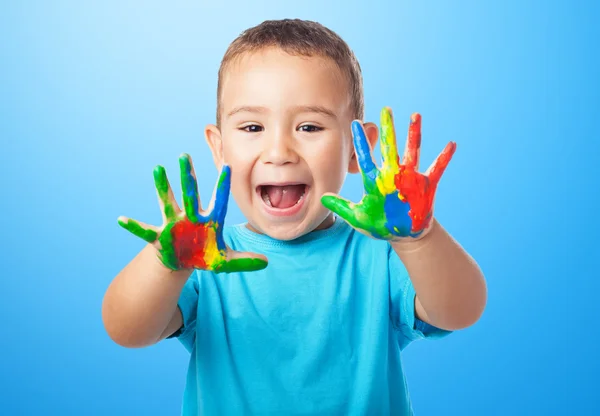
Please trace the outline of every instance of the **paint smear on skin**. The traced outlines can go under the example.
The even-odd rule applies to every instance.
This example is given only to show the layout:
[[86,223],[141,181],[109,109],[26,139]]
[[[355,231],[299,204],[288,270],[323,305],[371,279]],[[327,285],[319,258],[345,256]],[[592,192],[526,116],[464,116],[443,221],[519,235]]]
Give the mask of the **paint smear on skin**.
[[417,170],[418,166],[421,143],[421,117],[417,112],[411,116],[405,152],[402,163],[405,167]]
[[353,121],[351,124],[357,160],[361,169],[361,173],[366,194],[371,194],[375,192],[378,171],[376,166],[372,159],[369,144],[362,125],[357,121]]
[[218,253],[216,249],[214,224],[210,222],[202,224],[192,222],[186,218],[173,224],[172,227],[161,234],[161,244],[165,243],[164,247],[170,247],[168,261],[177,269],[188,269],[195,268],[204,270],[213,269],[217,266],[220,260],[224,257],[225,253]]
[[[182,184],[183,198],[186,217],[169,224],[163,231],[159,239],[162,247],[161,256],[163,262],[173,269],[187,269],[216,270],[226,262],[226,248],[221,235],[222,226],[211,217],[207,218],[200,216],[197,183],[193,173],[191,157],[187,154],[183,154],[180,158],[180,172]],[[229,182],[229,168],[222,171],[218,182],[214,213],[222,211],[230,190],[224,185]],[[164,180],[157,183],[157,190],[161,196],[168,192],[168,189],[158,188],[164,184]]]
[[409,214],[410,210],[410,205],[400,199],[397,191],[394,191],[392,194],[388,194],[385,199],[384,211],[385,213],[386,222],[385,227],[395,236],[401,237],[411,235],[414,222]]
[[396,188],[394,182],[394,176],[398,171],[399,167],[398,152],[392,114],[389,109],[384,109],[381,114],[380,140],[382,156],[382,168],[380,174],[377,179],[377,183],[379,190],[382,195],[386,195],[396,192]]
[[178,218],[170,191],[170,187],[164,168],[159,165],[154,171],[155,183],[158,195],[162,204],[167,223],[159,237],[156,231],[147,229],[137,222],[133,220],[124,221],[119,218],[119,224],[135,235],[151,243],[157,240],[157,235],[160,245],[159,256],[164,265],[172,270],[191,269],[211,270],[220,273],[224,273],[261,270],[267,266],[267,262],[259,258],[238,258],[227,260],[227,248],[223,239],[222,228],[225,217],[230,188],[230,169],[227,165],[223,168],[217,185],[214,209],[208,217],[200,215],[197,185],[189,155],[183,154],[180,158],[180,165],[183,195],[186,217]]
[[339,197],[330,195],[321,197],[323,205],[339,215],[351,225],[369,233],[375,238],[390,239],[397,237],[417,237],[428,227],[432,218],[433,202],[437,185],[456,148],[456,143],[450,142],[431,167],[428,174],[424,175],[417,172],[421,141],[421,117],[418,113],[412,114],[404,156],[400,165],[391,110],[387,107],[382,110],[381,121],[382,166],[379,170],[373,162],[369,145],[363,127],[357,122],[353,122],[352,127],[355,148],[363,179],[365,195],[359,204],[354,204]]
[[129,219],[126,221],[118,218],[118,222],[122,227],[138,237],[150,243],[156,241],[158,234],[157,232],[151,229],[148,229],[140,225],[137,221]]
[[184,208],[187,216],[190,221],[194,223],[198,222],[200,220],[199,215],[199,203],[197,182],[192,172],[192,163],[191,158],[188,154],[184,154],[179,158],[180,166],[180,173],[182,185]]
[[[434,162],[431,167],[427,176],[420,174],[414,170],[415,161],[410,155],[418,155],[420,143],[420,130],[418,134],[419,139],[408,143],[407,153],[409,156],[405,159],[411,163],[406,166],[401,166],[399,171],[394,180],[402,200],[408,201],[410,208],[409,215],[413,221],[412,232],[420,232],[428,227],[432,218],[432,213],[434,198],[438,183],[442,175],[449,163],[456,149],[456,143],[450,142]],[[420,116],[419,118],[419,130],[420,128]]]
[[193,223],[186,218],[175,223],[164,230],[160,237],[161,246],[165,247],[161,252],[161,260],[172,270],[191,269],[211,270],[220,273],[226,273],[261,270],[267,266],[267,262],[262,259],[254,258],[243,258],[226,260],[226,247],[219,248],[217,242],[221,227],[211,221],[204,223]]
[[170,187],[166,174],[166,172],[163,166],[157,166],[154,170],[155,185],[157,192],[159,198],[163,206],[163,211],[166,217],[167,221],[173,221],[176,217],[175,207],[173,206],[172,202],[169,197],[169,193]]
[[407,213],[412,223],[410,229],[412,233],[424,230],[429,224],[431,217],[430,213],[432,208],[435,189],[431,189],[429,185],[429,179],[411,169],[401,166],[400,171],[395,177],[395,184],[398,190],[398,196],[401,201],[405,201],[409,208]]
[[385,204],[386,200],[378,193],[369,195],[365,196],[359,205],[355,206],[354,210],[357,220],[356,222],[363,225],[359,227],[366,231],[374,237],[378,239],[387,239],[390,235],[389,229],[385,226],[386,218],[380,214],[385,211]]

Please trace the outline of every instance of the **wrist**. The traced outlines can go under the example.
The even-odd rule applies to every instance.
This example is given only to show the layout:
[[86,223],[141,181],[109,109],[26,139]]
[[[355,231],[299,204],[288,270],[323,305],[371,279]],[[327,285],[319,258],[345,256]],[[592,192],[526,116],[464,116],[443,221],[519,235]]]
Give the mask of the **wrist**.
[[171,278],[178,279],[186,279],[193,273],[194,269],[173,269],[169,267],[162,261],[161,256],[159,249],[152,244],[149,245],[152,247],[153,255],[152,257],[155,265],[160,271],[161,275],[167,275]]
[[389,243],[397,254],[414,252],[419,251],[426,246],[435,238],[435,234],[439,233],[441,228],[435,218],[432,218],[428,227],[416,238],[408,237],[396,240],[393,240]]

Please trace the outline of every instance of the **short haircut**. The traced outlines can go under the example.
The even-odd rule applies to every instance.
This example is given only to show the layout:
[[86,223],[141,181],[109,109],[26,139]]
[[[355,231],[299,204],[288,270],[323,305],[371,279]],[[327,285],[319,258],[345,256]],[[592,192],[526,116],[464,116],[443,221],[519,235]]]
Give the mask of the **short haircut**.
[[312,21],[296,19],[284,19],[280,20],[268,20],[241,33],[229,46],[221,62],[218,74],[216,123],[220,126],[221,108],[221,98],[223,78],[231,62],[245,53],[254,52],[271,47],[279,48],[289,54],[304,56],[318,56],[331,59],[340,69],[347,79],[351,101],[351,107],[353,118],[362,120],[364,116],[364,102],[362,72],[359,64],[353,52],[345,41],[336,33],[319,23]]

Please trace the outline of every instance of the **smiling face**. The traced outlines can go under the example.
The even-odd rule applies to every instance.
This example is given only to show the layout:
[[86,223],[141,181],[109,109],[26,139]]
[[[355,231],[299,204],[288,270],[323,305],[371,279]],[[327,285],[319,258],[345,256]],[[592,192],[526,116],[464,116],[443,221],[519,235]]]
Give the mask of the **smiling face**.
[[346,78],[332,60],[319,57],[292,56],[277,48],[268,48],[252,53],[246,53],[230,65],[224,77],[221,96],[220,128],[210,124],[206,129],[206,136],[216,164],[220,168],[223,163],[230,165],[232,174],[231,191],[236,202],[253,230],[281,240],[291,240],[319,228],[324,228],[332,224],[332,215],[319,201],[325,192],[339,193],[347,171],[356,172],[356,165],[350,132],[352,118],[351,99]]

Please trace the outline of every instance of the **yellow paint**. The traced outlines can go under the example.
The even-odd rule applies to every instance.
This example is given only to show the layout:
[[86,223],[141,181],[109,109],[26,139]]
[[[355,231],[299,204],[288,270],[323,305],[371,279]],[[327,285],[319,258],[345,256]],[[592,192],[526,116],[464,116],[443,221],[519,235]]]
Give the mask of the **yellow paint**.
[[377,186],[382,195],[389,195],[397,190],[394,181],[394,176],[399,172],[398,156],[398,152],[392,114],[390,109],[387,107],[382,110],[380,117],[381,129],[381,147],[383,165],[380,171],[381,173],[376,179]]
[[207,223],[207,234],[205,250],[204,255],[204,259],[207,265],[212,266],[222,262],[223,258],[226,254],[220,252],[217,247],[217,240],[216,235],[215,224],[211,221]]

